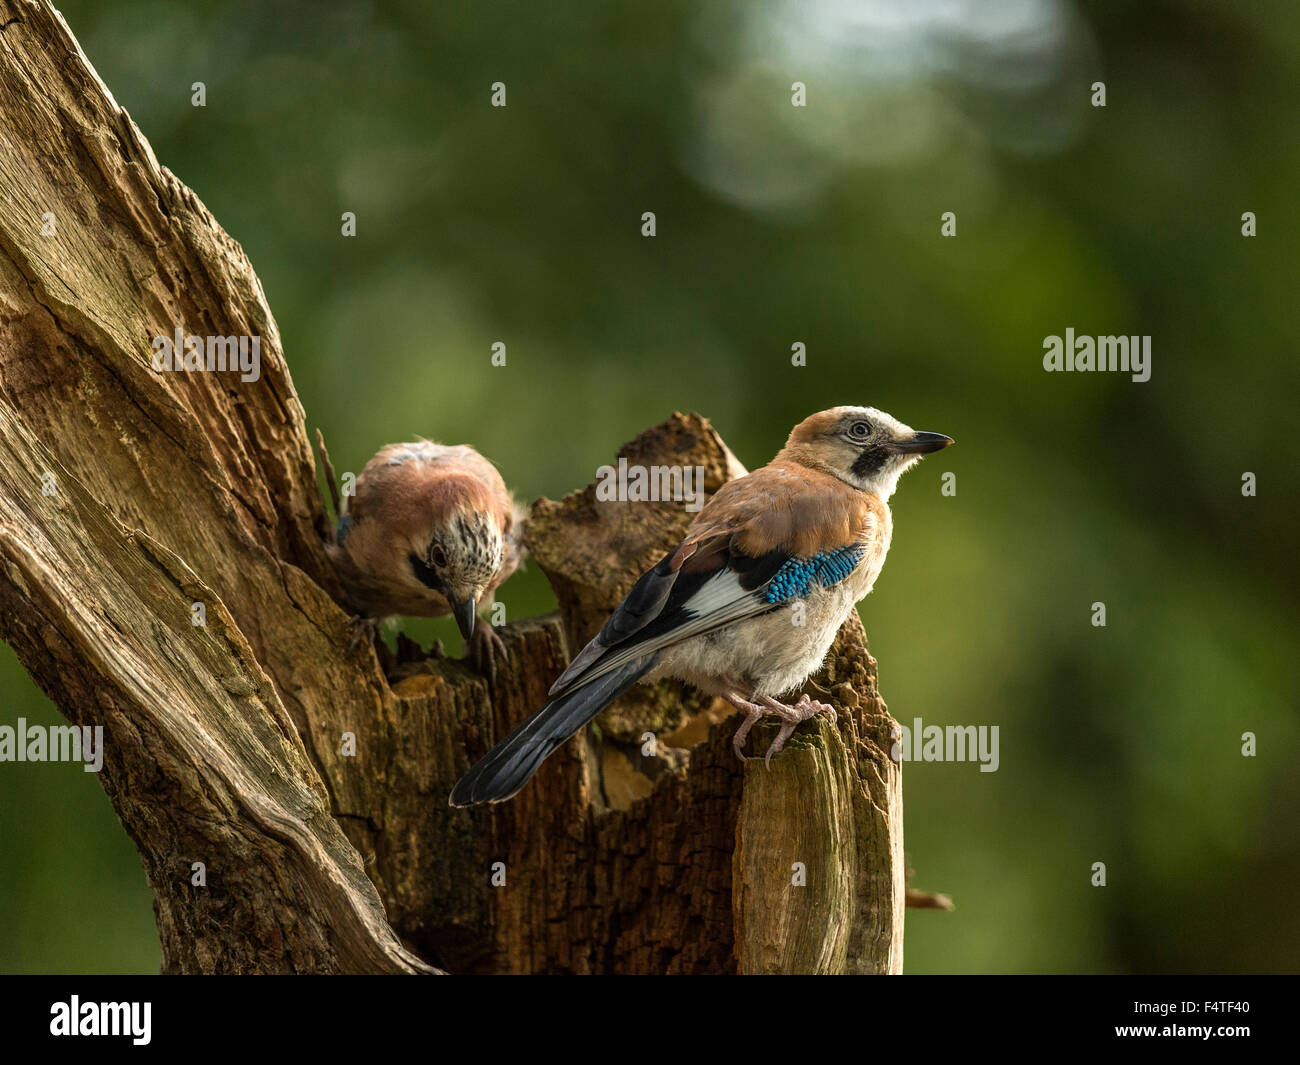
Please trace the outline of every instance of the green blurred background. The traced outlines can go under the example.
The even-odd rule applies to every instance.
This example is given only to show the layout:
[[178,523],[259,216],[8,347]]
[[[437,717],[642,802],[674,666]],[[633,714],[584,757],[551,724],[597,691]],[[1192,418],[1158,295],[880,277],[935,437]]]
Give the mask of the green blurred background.
[[[905,478],[895,502],[895,542],[883,578],[862,609],[886,700],[903,723],[1000,725],[1001,768],[917,763],[905,768],[906,842],[915,887],[951,893],[958,910],[908,914],[907,971],[1268,971],[1300,968],[1300,787],[1295,682],[1297,594],[1294,426],[1300,15],[1294,3],[914,0],[615,4],[204,2],[66,0],[60,7],[91,61],[157,152],[249,253],[276,316],[310,426],[324,429],[338,470],[357,470],[381,443],[421,435],[480,446],[525,500],[582,487],[623,442],[676,409],[704,412],[751,469],[770,458],[796,420],[830,404],[867,403],[959,442]],[[144,872],[96,779],[74,766],[0,765],[0,972],[155,971],[160,958]],[[1153,378],[1043,373],[1042,338],[1071,326],[1080,334],[1152,334]],[[2,723],[60,720],[5,647],[1,650]],[[504,589],[511,617],[550,610],[554,601],[535,567]],[[457,647],[451,625],[424,621],[409,631]],[[488,106],[492,82],[506,82],[508,107]],[[341,212],[357,212],[357,237],[340,236]],[[641,237],[641,212],[657,212],[658,236]],[[791,82],[806,82],[808,107],[791,107]],[[957,237],[940,237],[943,211],[957,213]],[[1242,212],[1257,213],[1258,237],[1241,236]],[[1258,497],[1242,497],[1242,472],[1258,474]],[[207,107],[190,106],[192,82],[206,82]],[[1108,886],[1090,886],[1093,862],[1107,863]],[[1090,106],[1093,81],[1106,82],[1107,107]],[[1094,601],[1107,603],[1107,628],[1090,625]],[[496,340],[508,344],[507,367],[489,365]],[[793,342],[807,344],[807,367],[790,366]],[[957,496],[940,496],[943,472],[957,473]],[[1241,756],[1244,731],[1258,735],[1258,756]]]

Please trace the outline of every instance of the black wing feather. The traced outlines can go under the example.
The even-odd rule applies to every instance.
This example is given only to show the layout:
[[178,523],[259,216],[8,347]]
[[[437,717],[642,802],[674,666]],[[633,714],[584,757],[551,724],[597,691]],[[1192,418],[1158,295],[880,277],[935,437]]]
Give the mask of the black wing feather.
[[765,585],[791,556],[785,550],[774,550],[759,556],[747,556],[728,541],[723,548],[706,556],[703,565],[689,564],[677,570],[671,565],[676,551],[669,553],[639,579],[599,632],[574,659],[553,685],[548,694],[555,696],[582,684],[591,669],[612,649],[629,650],[654,639],[696,616],[687,604],[703,586],[725,568],[735,572],[743,589],[753,591]]

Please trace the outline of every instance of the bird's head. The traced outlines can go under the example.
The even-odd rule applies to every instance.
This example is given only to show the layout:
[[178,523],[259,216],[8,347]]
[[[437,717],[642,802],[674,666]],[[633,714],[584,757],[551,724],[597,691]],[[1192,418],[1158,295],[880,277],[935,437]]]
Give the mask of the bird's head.
[[472,497],[458,505],[435,509],[426,537],[413,544],[408,558],[414,578],[447,599],[461,634],[468,640],[474,627],[476,604],[503,568],[505,547],[502,529],[493,512]]
[[884,412],[870,407],[840,406],[814,414],[795,426],[781,455],[800,463],[831,474],[861,490],[871,492],[886,501],[895,491],[899,477],[925,455],[948,446],[955,441],[942,434],[916,431]]

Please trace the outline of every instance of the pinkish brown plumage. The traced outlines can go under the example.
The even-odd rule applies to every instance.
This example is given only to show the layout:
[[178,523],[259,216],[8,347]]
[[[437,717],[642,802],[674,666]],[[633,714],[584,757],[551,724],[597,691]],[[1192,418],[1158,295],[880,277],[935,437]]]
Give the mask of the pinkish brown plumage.
[[496,468],[469,445],[449,446],[422,440],[385,446],[368,462],[356,481],[354,494],[345,500],[335,542],[329,549],[353,607],[362,619],[381,619],[391,616],[455,616],[474,662],[491,670],[504,645],[481,614],[493,603],[495,590],[517,569],[522,557],[522,513]]

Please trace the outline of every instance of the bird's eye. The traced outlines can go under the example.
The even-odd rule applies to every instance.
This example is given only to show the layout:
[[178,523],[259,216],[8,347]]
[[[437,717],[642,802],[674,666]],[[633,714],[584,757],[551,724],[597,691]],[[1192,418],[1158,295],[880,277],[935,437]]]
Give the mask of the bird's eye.
[[433,565],[440,568],[446,566],[447,561],[445,553],[441,547],[436,546],[432,548],[430,555],[430,560]]
[[859,421],[852,424],[849,430],[850,435],[855,439],[864,440],[869,437],[871,428],[868,422]]

